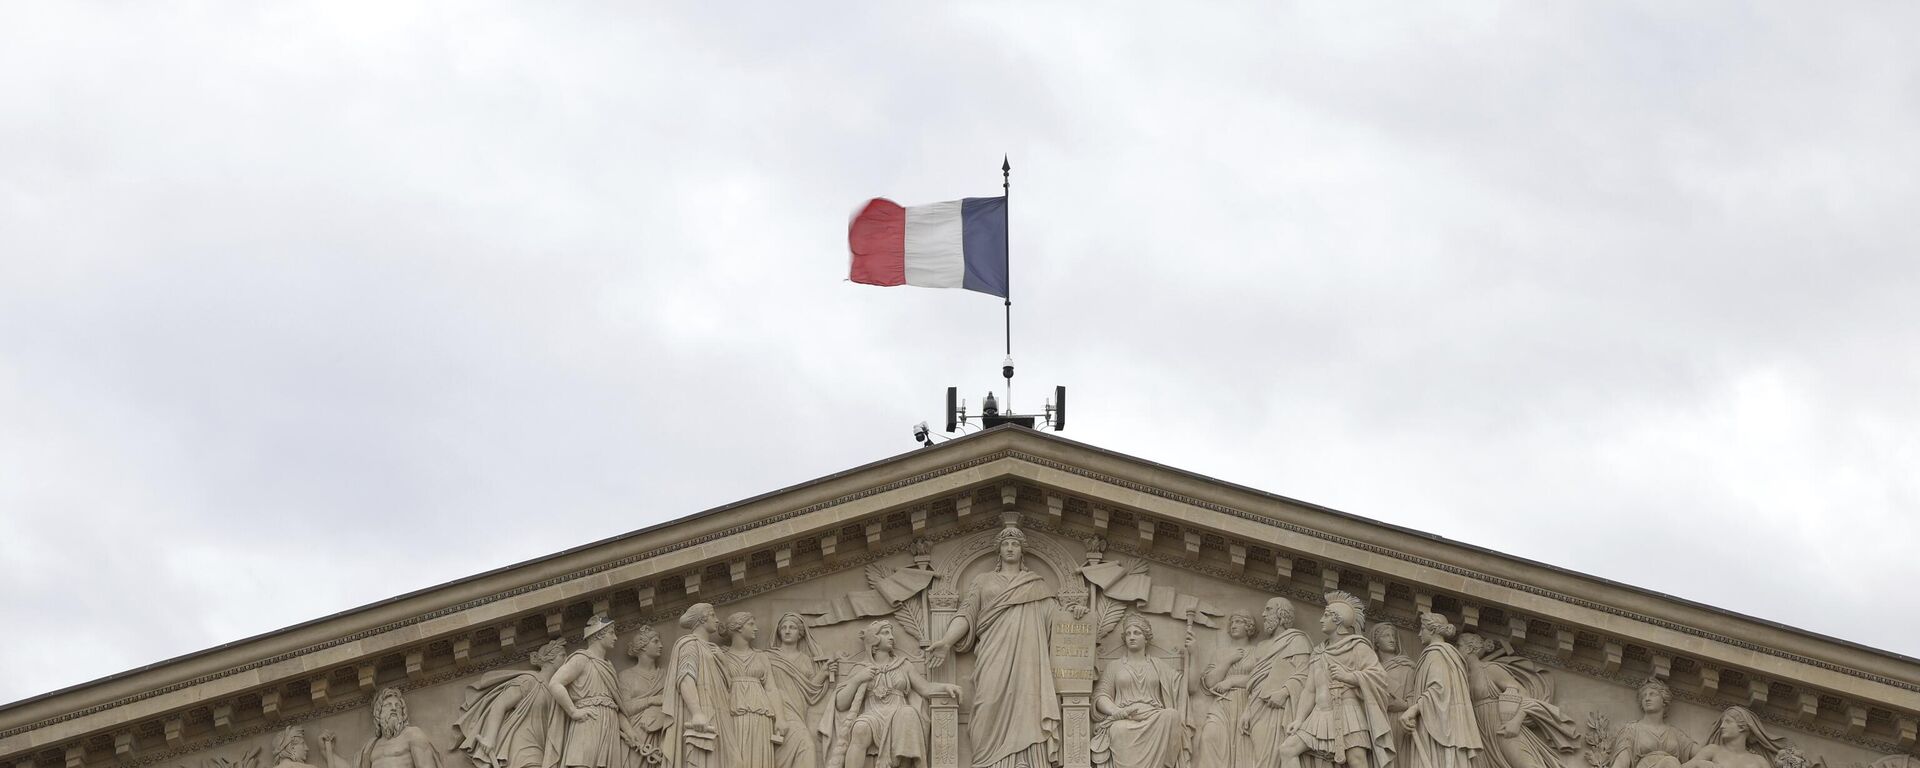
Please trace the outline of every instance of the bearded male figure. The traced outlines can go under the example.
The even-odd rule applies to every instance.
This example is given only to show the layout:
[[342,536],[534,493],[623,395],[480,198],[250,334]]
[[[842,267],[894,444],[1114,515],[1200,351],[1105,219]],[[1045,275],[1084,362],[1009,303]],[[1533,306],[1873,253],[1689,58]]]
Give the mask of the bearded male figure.
[[1348,593],[1337,591],[1327,594],[1328,605],[1320,621],[1326,640],[1314,649],[1306,667],[1288,684],[1299,692],[1292,732],[1279,747],[1282,768],[1300,768],[1301,757],[1309,752],[1328,757],[1334,764],[1354,768],[1387,768],[1394,758],[1393,732],[1385,710],[1391,697],[1387,675],[1364,631],[1365,603]]
[[361,750],[357,762],[349,762],[341,758],[334,749],[335,735],[324,731],[321,737],[322,750],[329,768],[440,768],[439,752],[421,729],[409,723],[406,701],[398,689],[384,687],[373,697],[371,709],[376,726],[376,733]]
[[1021,566],[1027,537],[1011,523],[997,537],[999,560],[997,568],[974,576],[969,582],[958,613],[953,618],[944,636],[930,647],[930,666],[939,667],[950,651],[973,651],[975,659],[971,682],[970,730],[973,768],[1041,768],[1059,762],[1061,713],[1051,666],[1050,638],[1053,615],[1059,609],[1056,597],[1039,576]]
[[1267,601],[1261,617],[1263,638],[1255,647],[1255,661],[1248,685],[1249,700],[1242,717],[1239,730],[1243,738],[1241,753],[1261,767],[1277,765],[1280,744],[1286,738],[1294,709],[1293,701],[1297,692],[1290,685],[1295,675],[1303,670],[1312,651],[1312,645],[1304,633],[1294,627],[1295,613],[1292,603],[1284,598],[1275,597]]

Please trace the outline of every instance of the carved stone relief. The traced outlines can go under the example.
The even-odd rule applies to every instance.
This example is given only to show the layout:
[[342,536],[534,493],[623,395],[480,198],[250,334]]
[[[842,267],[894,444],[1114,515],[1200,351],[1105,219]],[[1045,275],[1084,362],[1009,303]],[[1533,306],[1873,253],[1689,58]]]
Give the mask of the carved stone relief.
[[320,740],[328,768],[440,768],[440,753],[421,728],[411,723],[406,699],[397,688],[383,688],[375,694],[371,702],[372,717],[375,725],[374,733],[359,751],[357,759],[352,761],[344,760],[335,749],[335,735],[323,730]]
[[[1559,670],[1564,691],[1549,664],[1518,652],[1503,634],[1462,631],[1455,609],[1368,623],[1373,603],[1339,590],[1300,605],[1202,568],[1187,568],[1100,541],[1083,542],[1026,524],[1003,525],[881,552],[802,585],[735,598],[725,605],[672,603],[679,627],[599,616],[518,658],[407,688],[362,688],[365,703],[333,690],[350,711],[313,717],[353,737],[359,752],[337,752],[335,735],[310,722],[261,731],[241,759],[205,758],[201,768],[257,768],[262,753],[278,768],[435,768],[445,758],[480,768],[1091,768],[1571,768],[1863,768],[1877,758],[1821,739],[1791,740],[1748,707],[1677,707],[1669,684],[1656,679],[1631,692],[1606,679]],[[1595,712],[1580,724],[1561,710],[1570,703]],[[1318,615],[1318,628],[1296,626],[1296,609]],[[409,717],[409,699],[425,701],[421,724]],[[319,734],[318,759],[310,759],[308,729]],[[1412,643],[1391,622],[1418,628]]]
[[1494,768],[1562,768],[1561,755],[1575,751],[1581,742],[1577,725],[1554,705],[1553,677],[1538,665],[1513,653],[1510,646],[1489,641],[1475,633],[1460,634],[1457,645],[1465,657],[1470,693],[1488,764]]
[[[1471,699],[1467,665],[1460,652],[1447,643],[1458,631],[1444,616],[1428,613],[1422,615],[1418,637],[1422,644],[1420,659],[1412,679],[1412,685],[1399,694],[1401,703],[1397,733],[1400,761],[1409,768],[1449,768],[1473,764],[1485,747]],[[1397,640],[1389,633],[1375,633],[1388,643]]]

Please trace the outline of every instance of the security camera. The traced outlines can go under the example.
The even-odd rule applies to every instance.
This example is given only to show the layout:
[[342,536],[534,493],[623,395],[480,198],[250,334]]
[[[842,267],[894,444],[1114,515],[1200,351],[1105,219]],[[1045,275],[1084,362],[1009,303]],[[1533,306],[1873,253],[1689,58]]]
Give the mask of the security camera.
[[930,429],[927,423],[923,421],[913,426],[913,437],[916,442],[926,446],[931,446]]

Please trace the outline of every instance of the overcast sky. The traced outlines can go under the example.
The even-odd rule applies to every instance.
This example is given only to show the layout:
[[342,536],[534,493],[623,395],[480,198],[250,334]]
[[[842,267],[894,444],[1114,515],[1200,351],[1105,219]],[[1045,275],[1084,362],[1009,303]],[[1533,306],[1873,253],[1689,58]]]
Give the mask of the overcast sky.
[[957,384],[972,403],[999,379],[1001,305],[984,294],[845,283],[847,217],[870,196],[911,204],[999,193],[1001,154],[1011,155],[1016,407],[1029,411],[1055,383],[1072,388],[1072,439],[1358,514],[1910,655],[1920,655],[1920,556],[1920,47],[1920,6],[1894,3],[1192,4],[451,3],[445,6],[331,3],[17,4],[0,9],[0,627],[0,701],[11,701],[667,520],[912,449],[911,424],[938,420],[943,387]]

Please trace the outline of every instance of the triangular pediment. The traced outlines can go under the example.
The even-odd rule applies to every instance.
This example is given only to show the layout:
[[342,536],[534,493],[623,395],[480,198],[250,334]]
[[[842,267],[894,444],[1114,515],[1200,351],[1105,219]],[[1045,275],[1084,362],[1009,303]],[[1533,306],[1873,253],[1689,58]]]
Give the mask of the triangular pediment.
[[[1594,768],[1614,731],[1637,714],[1634,685],[1659,677],[1675,695],[1677,723],[1703,741],[1722,708],[1739,705],[1828,765],[1863,763],[1914,749],[1920,713],[1920,662],[1218,481],[1018,427],[1003,427],[589,545],[0,708],[0,767],[37,768],[154,764],[195,768],[271,744],[288,724],[310,724],[364,736],[367,700],[380,688],[395,687],[421,699],[415,718],[458,768],[467,765],[451,728],[471,687],[494,672],[524,668],[528,652],[556,637],[577,648],[590,617],[607,616],[623,631],[653,626],[672,644],[682,612],[695,602],[754,612],[768,626],[788,611],[804,616],[828,656],[856,656],[866,622],[887,616],[922,648],[965,611],[969,581],[991,567],[999,532],[1010,519],[1031,539],[1024,553],[1060,608],[1092,630],[1092,650],[1081,672],[1059,674],[1069,697],[1077,674],[1091,683],[1121,650],[1115,627],[1126,612],[1154,625],[1163,655],[1192,620],[1202,655],[1231,646],[1228,615],[1259,612],[1273,596],[1291,601],[1310,639],[1321,640],[1315,621],[1333,590],[1357,597],[1371,621],[1393,625],[1399,642],[1412,646],[1421,613],[1439,614],[1559,680],[1556,702],[1591,742],[1560,756],[1566,768]],[[925,674],[958,683],[976,662],[963,655],[953,667]],[[1098,720],[1098,702],[1088,697],[1081,715]]]

